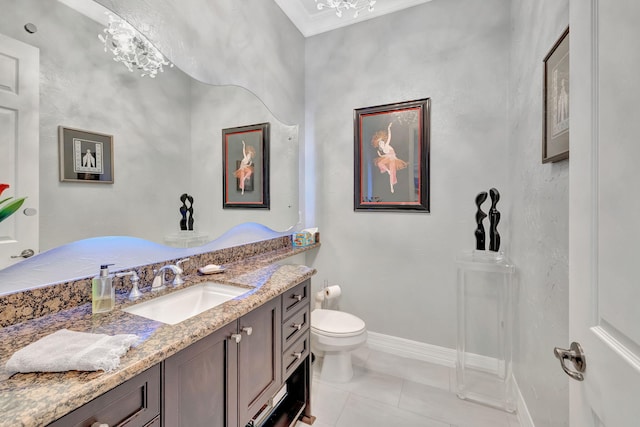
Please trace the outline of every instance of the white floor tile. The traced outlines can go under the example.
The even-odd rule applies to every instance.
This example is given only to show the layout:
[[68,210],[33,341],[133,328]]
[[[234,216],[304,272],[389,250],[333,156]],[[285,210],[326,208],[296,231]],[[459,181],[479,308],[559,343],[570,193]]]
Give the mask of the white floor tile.
[[314,377],[314,384],[324,383],[336,388],[359,396],[368,398],[397,407],[399,402],[403,379],[385,374],[370,371],[364,367],[354,366],[354,375],[351,381],[347,383],[333,383],[323,382],[318,376]]
[[459,399],[455,394],[433,387],[409,381],[406,381],[403,388],[401,400],[399,406],[400,408],[461,427],[510,427],[507,413],[502,411],[471,402]]
[[[519,427],[517,416],[492,408],[459,399],[455,394],[455,369],[447,367],[405,358],[369,349],[365,346],[353,353],[354,377],[351,382],[344,384],[326,382],[319,379],[322,358],[318,358],[313,367],[314,376],[312,386],[312,414],[317,417],[314,427],[376,427],[380,426],[469,427]],[[297,427],[308,427],[299,422]]]
[[[315,421],[320,421],[324,424],[334,426],[342,412],[349,397],[349,392],[335,388],[327,383],[317,381],[314,377],[312,384],[311,403],[312,414],[318,419]],[[317,422],[313,424],[316,426]]]
[[406,358],[378,351],[372,351],[363,365],[369,370],[375,372],[383,373],[427,385],[447,390],[451,390],[451,378],[453,369],[448,367],[413,359]]
[[408,411],[403,410],[393,406],[382,404],[373,400],[352,395],[349,399],[345,408],[335,427],[378,427],[401,426],[442,427],[450,427],[449,424],[430,419]]

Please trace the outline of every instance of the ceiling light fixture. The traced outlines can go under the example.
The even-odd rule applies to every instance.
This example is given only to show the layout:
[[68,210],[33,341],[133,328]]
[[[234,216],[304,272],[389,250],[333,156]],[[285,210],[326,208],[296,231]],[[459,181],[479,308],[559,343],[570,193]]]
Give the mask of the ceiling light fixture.
[[174,67],[154,45],[127,22],[107,12],[108,18],[108,25],[98,37],[104,44],[104,48],[105,52],[109,50],[113,53],[115,61],[123,63],[131,73],[134,69],[141,70],[141,76],[147,75],[152,78],[155,78],[158,72],[163,72],[163,66]]
[[317,8],[320,10],[327,8],[335,9],[337,17],[342,17],[343,12],[353,10],[354,12],[353,18],[357,18],[363,9],[367,8],[369,12],[373,12],[376,0],[316,0]]

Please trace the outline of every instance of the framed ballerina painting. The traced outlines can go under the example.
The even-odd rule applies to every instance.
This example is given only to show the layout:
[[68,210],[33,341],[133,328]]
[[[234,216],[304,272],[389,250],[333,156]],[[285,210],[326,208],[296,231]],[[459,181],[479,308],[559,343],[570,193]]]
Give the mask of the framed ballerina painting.
[[269,182],[269,155],[270,123],[262,123],[253,125],[224,129],[222,130],[223,162],[223,208],[249,208],[270,209]]
[[369,211],[373,210],[429,212],[429,146],[430,124],[430,98],[418,100],[358,109],[354,110],[354,157],[355,161],[354,174],[354,211]]

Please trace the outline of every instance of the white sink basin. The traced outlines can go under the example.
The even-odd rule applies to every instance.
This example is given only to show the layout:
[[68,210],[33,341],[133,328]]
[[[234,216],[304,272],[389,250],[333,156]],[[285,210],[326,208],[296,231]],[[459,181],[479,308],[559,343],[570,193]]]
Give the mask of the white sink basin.
[[122,310],[130,313],[168,324],[174,325],[243,294],[249,292],[249,289],[211,282],[205,282],[172,293],[152,299],[148,301],[125,308]]

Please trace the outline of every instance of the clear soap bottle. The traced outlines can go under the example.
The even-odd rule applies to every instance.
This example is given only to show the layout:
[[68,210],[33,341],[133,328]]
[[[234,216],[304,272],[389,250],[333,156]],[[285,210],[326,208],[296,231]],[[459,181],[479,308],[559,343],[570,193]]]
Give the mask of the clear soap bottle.
[[92,279],[92,313],[102,313],[110,311],[115,307],[115,291],[112,285],[112,276],[109,274],[108,267],[114,264],[107,264],[105,265],[101,265],[99,275]]

